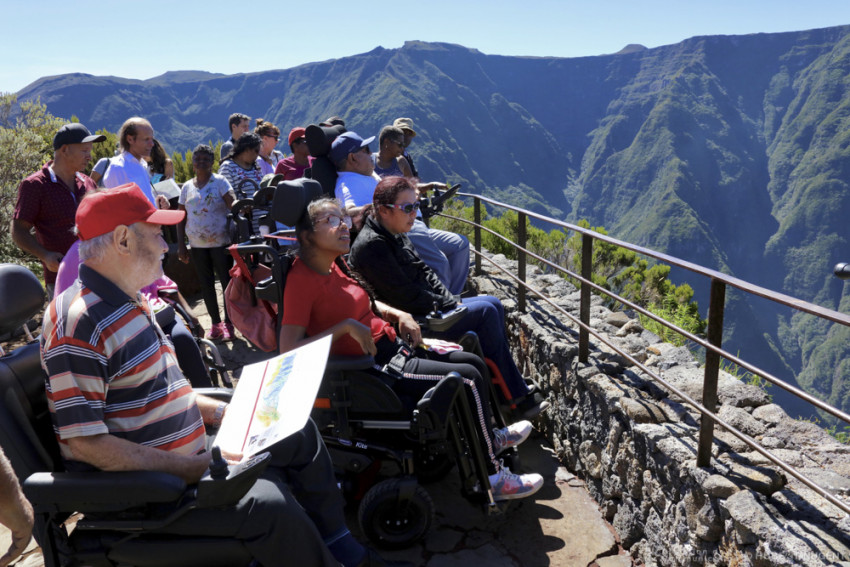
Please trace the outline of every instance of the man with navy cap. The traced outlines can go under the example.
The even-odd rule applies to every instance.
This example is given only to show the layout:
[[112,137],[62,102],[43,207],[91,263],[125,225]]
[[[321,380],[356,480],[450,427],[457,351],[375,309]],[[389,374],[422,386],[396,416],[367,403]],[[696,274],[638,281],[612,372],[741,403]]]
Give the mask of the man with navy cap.
[[84,125],[79,123],[68,123],[61,127],[53,138],[54,159],[45,164],[42,169],[23,180],[18,187],[18,197],[10,228],[12,239],[19,248],[39,258],[43,266],[45,283],[50,297],[52,297],[59,263],[76,238],[72,232],[77,206],[86,192],[96,189],[96,183],[83,173],[90,161],[93,143],[106,140],[104,135],[92,135]]
[[[359,230],[365,220],[365,214],[371,210],[374,191],[381,178],[374,172],[374,162],[368,146],[376,137],[363,139],[351,130],[338,136],[332,143],[329,156],[339,172],[335,188],[335,196],[343,205]],[[408,236],[420,257],[436,274],[450,292],[459,295],[464,289],[469,270],[469,240],[459,234],[428,228],[421,219],[417,218]]]
[[348,213],[355,219],[355,223],[359,226],[363,222],[358,222],[358,218],[370,207],[375,188],[380,179],[375,173],[369,145],[375,138],[374,136],[364,139],[354,132],[348,131],[338,136],[333,142],[328,156],[339,172],[335,188],[335,196],[345,207]]

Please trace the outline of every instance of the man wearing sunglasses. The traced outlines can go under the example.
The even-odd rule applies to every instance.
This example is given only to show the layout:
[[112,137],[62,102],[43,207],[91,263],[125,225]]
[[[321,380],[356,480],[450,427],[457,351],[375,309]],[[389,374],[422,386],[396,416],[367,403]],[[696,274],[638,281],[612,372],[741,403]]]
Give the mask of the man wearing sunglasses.
[[[335,189],[335,195],[343,204],[347,212],[352,218],[357,229],[362,226],[366,215],[371,209],[375,188],[381,179],[375,172],[374,162],[368,146],[376,138],[373,136],[365,140],[350,130],[342,134],[333,141],[328,157],[336,166],[339,173]],[[417,209],[417,216],[408,236],[420,257],[437,275],[446,287],[454,294],[459,294],[463,291],[469,270],[469,242],[465,237],[450,232],[430,229],[424,224]]]

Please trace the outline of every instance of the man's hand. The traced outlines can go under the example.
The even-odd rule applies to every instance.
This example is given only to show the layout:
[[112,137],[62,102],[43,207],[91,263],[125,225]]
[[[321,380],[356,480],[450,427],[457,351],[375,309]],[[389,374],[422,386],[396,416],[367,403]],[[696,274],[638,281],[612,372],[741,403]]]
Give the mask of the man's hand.
[[42,259],[48,270],[54,272],[58,272],[59,266],[63,257],[63,253],[50,251],[44,255]]
[[181,262],[188,264],[190,260],[190,255],[186,246],[185,243],[180,243],[178,250],[178,257]]
[[31,539],[34,519],[32,506],[22,492],[16,476],[10,463],[0,448],[0,524],[5,525],[11,531],[12,542],[8,550],[0,559],[0,567],[5,567],[22,554]]
[[21,509],[13,511],[12,521],[10,521],[8,526],[12,535],[12,542],[8,550],[0,559],[0,567],[5,567],[21,555],[26,548],[31,538],[34,520],[32,507],[26,499],[22,498]]

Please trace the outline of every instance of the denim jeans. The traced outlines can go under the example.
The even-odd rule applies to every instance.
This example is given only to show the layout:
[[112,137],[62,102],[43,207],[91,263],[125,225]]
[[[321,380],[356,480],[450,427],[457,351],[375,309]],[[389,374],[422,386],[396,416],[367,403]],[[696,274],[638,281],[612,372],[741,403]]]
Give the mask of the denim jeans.
[[505,330],[505,322],[504,309],[500,301],[495,296],[481,295],[462,299],[462,305],[466,306],[468,310],[465,316],[453,325],[448,331],[429,333],[429,336],[451,340],[455,340],[468,331],[474,331],[478,336],[484,356],[493,361],[499,369],[511,394],[515,398],[520,398],[528,394],[528,388],[511,355]]

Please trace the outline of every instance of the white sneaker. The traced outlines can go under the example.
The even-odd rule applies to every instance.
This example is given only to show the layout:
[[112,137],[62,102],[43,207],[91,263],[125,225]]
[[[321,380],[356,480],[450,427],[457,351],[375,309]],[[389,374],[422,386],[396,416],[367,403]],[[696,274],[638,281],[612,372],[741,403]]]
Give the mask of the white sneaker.
[[537,473],[533,473],[518,475],[513,473],[502,464],[499,471],[489,477],[494,500],[499,501],[524,498],[532,495],[538,491],[543,485],[543,477]]
[[495,454],[497,455],[510,448],[517,446],[526,440],[529,436],[533,429],[532,424],[528,421],[519,421],[504,428],[493,430],[494,436],[494,444]]

